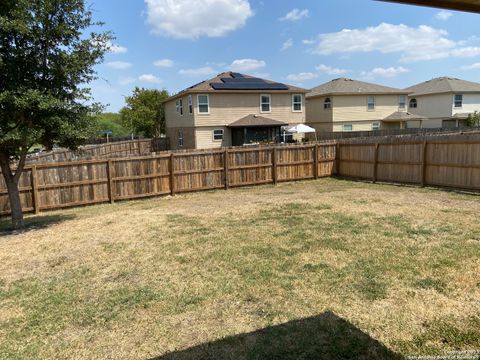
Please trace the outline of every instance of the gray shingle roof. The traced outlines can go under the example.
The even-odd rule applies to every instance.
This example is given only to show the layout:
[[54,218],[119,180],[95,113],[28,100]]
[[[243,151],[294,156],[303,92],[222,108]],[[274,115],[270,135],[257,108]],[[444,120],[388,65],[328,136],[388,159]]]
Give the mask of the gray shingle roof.
[[426,95],[430,94],[447,93],[461,93],[476,92],[480,92],[480,83],[477,83],[449,77],[440,77],[424,82],[420,83],[411,87],[404,89],[409,92],[411,96]]
[[286,123],[257,115],[251,114],[234,122],[229,124],[228,127],[268,127],[283,126],[288,124]]
[[[200,92],[204,93],[223,92],[228,92],[224,90],[216,90],[210,85],[213,83],[222,83],[222,78],[233,78],[231,71],[227,71],[219,74],[213,78],[206,80],[185,89],[167,99],[165,102],[167,102],[176,98],[184,95],[190,92],[198,93]],[[265,93],[276,92],[286,92],[290,93],[292,92],[305,93],[308,91],[306,89],[286,84],[283,84],[289,89],[285,90],[261,90],[261,92],[267,92]],[[260,92],[260,90],[236,90],[236,92],[240,91],[245,92]],[[251,75],[239,74],[246,78],[259,78]],[[260,79],[267,83],[272,84],[277,82],[265,79]]]
[[383,121],[401,121],[414,120],[418,120],[425,119],[425,117],[407,112],[403,111],[397,111],[388,116],[383,119]]
[[346,78],[339,78],[313,88],[305,97],[309,97],[331,95],[339,95],[362,94],[407,94],[407,92],[403,90],[376,84],[374,84]]

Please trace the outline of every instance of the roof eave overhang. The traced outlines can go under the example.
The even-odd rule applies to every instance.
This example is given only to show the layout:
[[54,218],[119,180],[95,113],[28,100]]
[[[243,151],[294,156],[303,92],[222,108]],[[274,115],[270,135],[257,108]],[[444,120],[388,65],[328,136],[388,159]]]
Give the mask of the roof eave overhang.
[[454,10],[470,12],[480,13],[480,4],[475,0],[376,0],[379,1],[397,3],[408,4],[412,5],[433,7]]
[[245,94],[247,93],[260,94],[307,94],[309,90],[303,89],[299,89],[277,90],[214,90],[210,89],[208,90],[190,90],[179,93],[170,97],[163,102],[164,103],[170,102],[170,101],[187,96],[190,94],[220,94],[224,93]]

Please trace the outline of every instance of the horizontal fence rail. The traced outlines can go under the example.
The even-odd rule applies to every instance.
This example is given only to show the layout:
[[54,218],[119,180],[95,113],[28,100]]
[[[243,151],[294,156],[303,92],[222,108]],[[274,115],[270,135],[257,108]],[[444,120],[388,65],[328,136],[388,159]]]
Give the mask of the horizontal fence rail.
[[[20,179],[19,183],[22,206],[24,211],[37,213],[41,211],[140,198],[198,191],[229,188],[317,178],[331,176],[334,171],[336,143],[321,144],[270,147],[222,149],[218,150],[163,153],[156,155],[123,158],[71,161],[27,165]],[[7,191],[3,178],[0,178],[0,215],[8,215],[10,211]]]

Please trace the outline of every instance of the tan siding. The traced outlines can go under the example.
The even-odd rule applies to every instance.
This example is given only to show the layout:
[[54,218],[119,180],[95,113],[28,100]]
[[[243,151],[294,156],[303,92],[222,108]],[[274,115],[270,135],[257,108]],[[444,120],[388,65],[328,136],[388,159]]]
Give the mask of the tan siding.
[[[227,146],[231,146],[231,134],[230,129],[225,127],[219,126],[213,127],[206,127],[196,128],[195,131],[196,143],[197,149],[218,148]],[[224,129],[224,141],[213,141],[213,129]]]
[[271,93],[271,113],[260,113],[260,94],[256,93],[244,94],[227,94],[209,93],[210,114],[199,114],[195,108],[195,126],[225,126],[250,114],[258,114],[276,120],[285,122],[289,124],[305,123],[305,103],[301,112],[292,112],[292,94],[281,94]]
[[324,109],[324,105],[325,97],[318,97],[314,98],[307,99],[306,108],[306,124],[313,124],[325,122],[332,122],[333,117],[333,113],[332,109]]
[[375,120],[380,120],[399,110],[398,105],[399,99],[399,95],[375,95],[375,110],[371,111],[367,109],[367,95],[337,95],[332,98],[333,106],[333,122],[342,121],[352,121]]
[[[192,127],[167,127],[166,132],[170,142],[170,149],[174,150],[181,149],[192,149],[196,148],[195,139],[195,129]],[[183,147],[178,147],[178,134],[179,130],[183,131],[183,135],[184,143]]]
[[409,97],[409,101],[414,97],[417,101],[418,107],[409,109],[411,113],[419,115],[426,117],[430,119],[441,118],[449,118],[452,116],[453,98],[453,92],[448,94],[444,94],[426,95],[421,96]]
[[336,132],[342,132],[343,130],[343,125],[346,124],[351,124],[352,126],[352,131],[368,131],[372,130],[372,125],[373,121],[350,121],[352,122],[345,121],[345,122],[338,123],[340,122],[334,122],[333,125],[333,131]]
[[176,100],[170,101],[165,103],[165,107],[166,127],[189,127],[193,126],[194,122],[194,114],[189,114],[188,103],[188,96],[182,97],[183,103],[183,115],[177,114],[175,106]]

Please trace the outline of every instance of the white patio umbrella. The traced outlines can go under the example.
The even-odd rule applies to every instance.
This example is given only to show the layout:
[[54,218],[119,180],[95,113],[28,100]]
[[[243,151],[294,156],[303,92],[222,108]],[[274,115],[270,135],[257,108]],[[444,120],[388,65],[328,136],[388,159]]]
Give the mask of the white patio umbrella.
[[304,124],[297,124],[297,125],[286,128],[286,131],[289,133],[315,133],[315,140],[317,141],[316,131],[315,129]]

